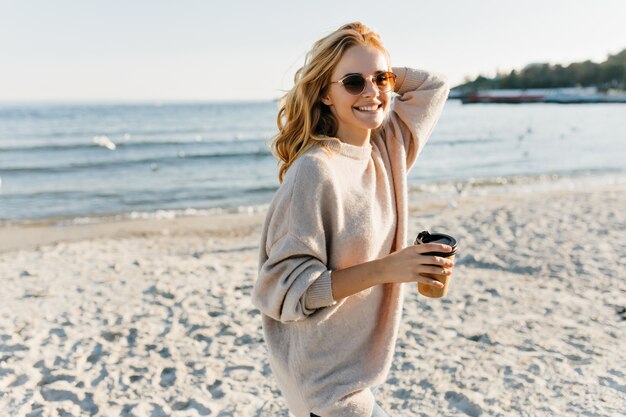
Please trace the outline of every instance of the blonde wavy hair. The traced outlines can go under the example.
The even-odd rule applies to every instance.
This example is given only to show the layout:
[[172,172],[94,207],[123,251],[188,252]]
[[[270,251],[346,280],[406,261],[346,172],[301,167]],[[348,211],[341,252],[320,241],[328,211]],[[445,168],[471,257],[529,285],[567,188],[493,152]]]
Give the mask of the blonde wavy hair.
[[278,134],[272,138],[271,151],[279,160],[279,182],[283,182],[284,175],[296,159],[314,146],[323,146],[326,152],[331,152],[327,144],[321,140],[339,140],[327,138],[335,136],[338,128],[338,122],[328,106],[321,102],[321,97],[325,94],[330,82],[332,73],[346,51],[353,46],[369,46],[380,50],[390,63],[389,54],[382,44],[379,34],[373,31],[359,21],[343,25],[333,32],[317,41],[306,55],[304,65],[295,72],[294,85],[282,98],[277,118]]

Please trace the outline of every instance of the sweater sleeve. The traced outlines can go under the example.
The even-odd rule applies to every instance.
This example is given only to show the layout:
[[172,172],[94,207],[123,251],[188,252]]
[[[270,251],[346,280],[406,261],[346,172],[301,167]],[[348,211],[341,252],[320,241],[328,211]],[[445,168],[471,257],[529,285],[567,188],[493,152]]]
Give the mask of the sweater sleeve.
[[252,300],[262,313],[278,321],[285,322],[299,321],[314,313],[317,309],[335,304],[332,294],[331,272],[328,267],[327,242],[331,233],[328,216],[332,215],[333,198],[328,183],[322,177],[319,166],[311,161],[302,161],[290,168],[296,170],[293,177],[285,178],[286,191],[284,196],[267,216],[266,221],[267,232],[262,247],[258,275],[253,291]]
[[387,134],[399,142],[406,155],[406,168],[407,172],[411,169],[420,153],[430,136],[442,112],[450,90],[448,81],[445,75],[424,70],[409,68],[393,68],[398,77],[395,89],[399,96],[395,97],[389,123],[386,128]]

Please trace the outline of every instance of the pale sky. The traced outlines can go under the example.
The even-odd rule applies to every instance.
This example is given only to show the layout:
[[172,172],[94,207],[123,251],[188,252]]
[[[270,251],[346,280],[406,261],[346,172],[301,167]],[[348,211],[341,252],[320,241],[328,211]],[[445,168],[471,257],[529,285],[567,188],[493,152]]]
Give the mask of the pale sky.
[[364,1],[316,0],[312,1],[162,0],[123,1],[119,0],[0,0],[0,101],[74,101],[261,100],[277,98],[292,85],[294,72],[303,62],[305,54],[315,41],[345,23],[360,20],[380,33],[394,65],[411,66],[445,73],[453,85],[462,83],[466,76],[495,75],[496,70],[520,69],[529,63],[544,62],[567,64],[588,59],[598,63],[626,47],[626,0],[528,0],[520,1],[494,0]]

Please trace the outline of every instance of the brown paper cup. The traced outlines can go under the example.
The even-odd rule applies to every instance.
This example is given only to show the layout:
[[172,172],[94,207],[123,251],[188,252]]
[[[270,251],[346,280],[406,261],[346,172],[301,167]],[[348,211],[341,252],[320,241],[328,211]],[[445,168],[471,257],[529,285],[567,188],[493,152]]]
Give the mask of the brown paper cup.
[[[439,233],[429,233],[428,231],[424,231],[417,235],[414,245],[426,243],[440,243],[448,245],[452,247],[452,252],[429,252],[422,254],[430,256],[451,257],[454,259],[456,253],[457,241],[451,236]],[[436,280],[442,283],[445,287],[439,288],[418,282],[418,289],[419,293],[427,297],[434,298],[441,298],[447,295],[449,284],[450,276],[442,274],[420,274],[422,275]]]

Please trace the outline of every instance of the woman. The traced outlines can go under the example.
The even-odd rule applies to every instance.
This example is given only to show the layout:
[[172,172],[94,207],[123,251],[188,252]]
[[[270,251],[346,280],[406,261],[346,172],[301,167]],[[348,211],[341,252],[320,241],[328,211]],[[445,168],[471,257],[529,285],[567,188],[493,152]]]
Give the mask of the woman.
[[[419,282],[440,287],[438,281],[419,275],[425,273],[450,275],[453,267],[452,259],[421,255],[430,251],[451,251],[449,246],[437,244],[407,246],[407,174],[430,135],[441,113],[449,92],[447,81],[443,76],[421,70],[390,67],[389,57],[378,35],[360,22],[345,25],[315,43],[295,77],[295,84],[283,99],[278,117],[279,131],[272,145],[281,162],[279,177],[281,184],[270,205],[262,231],[258,277],[253,290],[253,304],[259,308],[272,371],[292,413],[298,417],[321,416],[387,416],[374,400],[372,388],[385,381],[392,361],[403,305],[403,282]],[[392,104],[392,92],[400,94]]]

